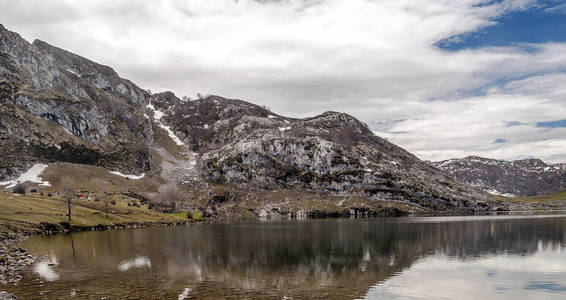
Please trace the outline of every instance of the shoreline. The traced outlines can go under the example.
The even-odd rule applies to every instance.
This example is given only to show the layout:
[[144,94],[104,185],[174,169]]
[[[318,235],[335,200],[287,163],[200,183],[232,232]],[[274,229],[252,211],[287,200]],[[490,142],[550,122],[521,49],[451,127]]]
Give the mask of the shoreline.
[[[178,226],[182,225],[227,223],[235,221],[241,221],[245,219],[229,220],[207,220],[197,221],[189,219],[185,221],[153,222],[127,222],[107,225],[99,224],[93,226],[79,225],[74,225],[66,228],[57,224],[53,224],[45,222],[35,226],[32,230],[24,230],[16,232],[4,232],[0,237],[0,286],[7,285],[18,285],[22,278],[21,271],[24,268],[34,264],[39,258],[29,253],[28,250],[20,247],[21,242],[33,236],[40,235],[47,235],[66,234],[79,232],[142,228]],[[492,211],[476,212],[462,211],[415,213],[383,215],[373,214],[345,216],[338,214],[309,214],[303,218],[290,218],[246,219],[246,221],[258,222],[267,221],[296,220],[337,219],[375,219],[384,218],[417,217],[462,216],[484,216],[511,215],[516,214],[521,215],[544,214],[561,212],[565,212],[566,210],[526,210],[521,210]],[[0,296],[4,296],[1,291]]]

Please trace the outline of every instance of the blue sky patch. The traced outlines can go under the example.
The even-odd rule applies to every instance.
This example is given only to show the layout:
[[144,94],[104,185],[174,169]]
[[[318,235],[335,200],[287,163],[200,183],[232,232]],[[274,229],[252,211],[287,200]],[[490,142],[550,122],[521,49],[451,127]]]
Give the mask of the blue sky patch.
[[498,138],[496,139],[492,142],[497,144],[501,143],[505,143],[509,142],[505,139],[501,138]]
[[526,290],[543,290],[555,292],[566,292],[566,285],[563,285],[557,282],[531,282],[524,286],[525,291]]
[[562,119],[564,120],[551,121],[545,122],[540,122],[536,123],[536,127],[555,128],[557,128],[566,127],[566,119]]
[[[436,43],[439,48],[452,51],[456,51],[464,49],[497,46],[517,46],[520,44],[537,43],[558,42],[566,42],[566,4],[562,1],[553,0],[540,3],[536,6],[525,10],[512,12],[493,20],[496,24],[482,29],[479,31],[451,37],[440,41]],[[527,45],[519,45],[526,51],[537,51],[537,48],[531,48]]]
[[529,124],[525,122],[515,121],[505,121],[504,120],[505,126],[510,127],[525,125],[527,125]]

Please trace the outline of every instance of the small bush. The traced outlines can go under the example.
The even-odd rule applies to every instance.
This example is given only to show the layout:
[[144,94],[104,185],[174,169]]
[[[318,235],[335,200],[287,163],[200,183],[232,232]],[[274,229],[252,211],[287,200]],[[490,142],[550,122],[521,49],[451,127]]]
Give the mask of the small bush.
[[32,193],[37,193],[37,189],[34,188],[29,191]]
[[51,195],[53,194],[49,192],[47,195],[49,197],[53,196]]
[[41,222],[40,225],[43,230],[50,232],[55,232],[59,230],[59,226],[56,224],[45,222]]
[[28,189],[28,186],[24,183],[19,183],[15,185],[12,192],[16,194],[23,194],[25,195]]
[[178,205],[176,204],[185,202],[185,193],[180,189],[171,185],[164,190],[157,196],[148,200],[152,203],[151,207],[159,211],[164,212],[174,212],[175,208]]
[[59,223],[62,227],[66,229],[70,229],[70,223],[66,221],[61,222]]
[[44,192],[42,190],[40,193],[41,196],[44,196]]
[[115,200],[111,200],[110,202],[112,205],[116,205],[116,201]]
[[199,211],[188,211],[187,214],[187,218],[190,219],[197,221],[199,221],[204,220],[203,216],[205,215],[204,213],[202,217],[200,212],[199,214]]
[[100,202],[100,198],[99,197],[95,197],[94,202]]

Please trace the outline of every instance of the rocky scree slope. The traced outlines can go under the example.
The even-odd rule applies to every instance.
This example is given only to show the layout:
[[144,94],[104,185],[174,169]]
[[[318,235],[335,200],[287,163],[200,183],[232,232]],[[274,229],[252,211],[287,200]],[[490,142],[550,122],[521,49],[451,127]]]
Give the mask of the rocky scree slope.
[[144,116],[150,94],[127,80],[121,78],[109,67],[101,65],[79,56],[37,40],[32,44],[0,25],[0,158],[0,182],[13,178],[36,162],[46,162],[61,161],[99,165],[109,168],[133,171],[134,172],[150,168],[150,153],[146,145],[152,141],[153,137],[151,122]]
[[486,194],[454,179],[399,147],[375,135],[366,125],[347,114],[335,112],[327,112],[311,118],[297,119],[280,116],[264,108],[244,101],[212,96],[190,101],[182,101],[169,92],[152,95],[151,102],[162,114],[161,121],[167,124],[177,136],[199,154],[200,173],[207,181],[249,188],[275,190],[288,187],[314,191],[322,191],[344,196],[358,195],[375,200],[400,201],[429,210],[463,209],[472,210],[486,210],[495,203]]
[[539,159],[530,159],[510,161],[505,161],[474,156],[448,160],[436,162],[432,162],[433,165],[450,175],[455,177],[464,182],[493,194],[510,197],[517,196],[527,196],[544,195],[566,190],[566,164],[548,164]]

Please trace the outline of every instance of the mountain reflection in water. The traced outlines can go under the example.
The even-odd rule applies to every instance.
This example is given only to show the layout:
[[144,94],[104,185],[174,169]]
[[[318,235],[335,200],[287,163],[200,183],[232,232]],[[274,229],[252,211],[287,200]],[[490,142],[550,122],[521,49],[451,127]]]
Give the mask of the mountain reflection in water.
[[189,297],[211,299],[225,298],[302,299],[405,299],[418,298],[432,299],[445,298],[502,299],[566,298],[566,215],[540,217],[467,217],[294,221],[271,223],[224,224],[77,233],[70,235],[32,237],[22,245],[37,254],[45,254],[59,263],[49,268],[59,277],[47,282],[30,270],[21,286],[7,288],[24,299],[36,295],[68,297],[71,292],[78,296],[123,298],[128,297],[175,299]]

